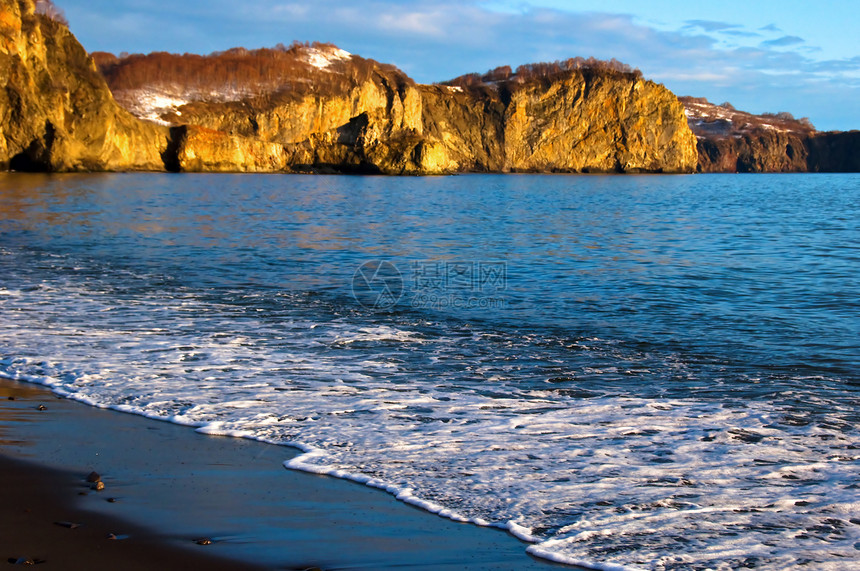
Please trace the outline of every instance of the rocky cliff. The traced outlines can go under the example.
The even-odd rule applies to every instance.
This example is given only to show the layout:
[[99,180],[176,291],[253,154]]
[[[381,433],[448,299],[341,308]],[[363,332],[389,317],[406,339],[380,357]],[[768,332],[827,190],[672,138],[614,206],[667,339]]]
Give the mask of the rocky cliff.
[[45,0],[0,0],[0,169],[51,171],[110,170],[161,170],[221,172],[350,172],[400,174],[434,174],[468,172],[819,172],[860,171],[860,132],[818,133],[809,122],[783,114],[757,116],[700,99],[680,98],[618,62],[575,59],[467,75],[439,85],[418,85],[397,68],[361,58],[327,44],[305,44],[250,51],[239,48],[208,56],[153,54],[118,58],[109,54],[94,54],[98,67]]
[[813,172],[860,172],[860,131],[855,131],[845,132],[831,132],[817,133],[807,141],[808,161],[808,171]]
[[860,132],[817,132],[807,119],[797,120],[787,113],[756,115],[737,110],[729,104],[715,105],[702,98],[681,97],[690,126],[696,136],[699,160],[697,172],[735,172],[758,173],[795,172],[860,172]]
[[505,170],[539,172],[551,171],[582,172],[687,172],[693,169],[697,161],[694,137],[683,119],[683,107],[674,95],[662,86],[642,79],[635,74],[596,72],[586,69],[561,73],[547,85],[538,81],[527,82],[512,91],[504,116]]
[[163,168],[162,154],[167,148],[167,129],[150,123],[141,122],[115,103],[108,87],[89,56],[63,24],[36,11],[34,0],[0,0],[0,147],[0,167],[28,171],[125,170],[154,170]]
[[474,76],[440,85],[418,85],[397,68],[351,55],[331,45],[315,44],[251,51],[239,49],[209,56],[154,54],[121,58],[97,53],[98,67],[60,20],[37,7],[53,6],[46,0],[0,0],[0,168],[48,171],[109,170],[162,170],[222,172],[356,172],[398,174],[431,174],[469,172],[691,172],[697,164],[696,144],[677,98],[662,86],[646,80],[629,69],[575,60],[540,67],[526,66],[501,78]]
[[[695,142],[677,98],[664,87],[642,79],[637,73],[583,66],[556,66],[541,74],[510,73],[503,81],[451,82],[446,85],[418,85],[396,68],[351,55],[331,45],[315,44],[268,50],[235,50],[206,57],[157,54],[120,59],[104,54],[96,55],[118,101],[139,116],[171,126],[192,125],[231,135],[283,146],[287,169],[297,171],[371,172],[393,174],[429,174],[465,172],[692,172],[697,160]],[[243,79],[239,90],[233,77],[220,78],[212,71],[230,65]],[[232,158],[224,156],[225,168]],[[180,159],[179,169],[188,170]]]

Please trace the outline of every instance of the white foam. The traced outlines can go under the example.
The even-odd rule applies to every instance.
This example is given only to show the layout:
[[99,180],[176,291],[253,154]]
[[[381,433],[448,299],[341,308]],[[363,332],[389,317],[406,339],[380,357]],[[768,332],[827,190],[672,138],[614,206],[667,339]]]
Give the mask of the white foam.
[[596,561],[581,559],[575,557],[565,556],[553,550],[553,546],[557,545],[552,542],[546,542],[545,544],[533,545],[528,547],[526,551],[532,555],[552,562],[580,567],[600,571],[641,571],[642,567],[636,567],[607,563],[601,563]]
[[338,345],[348,345],[356,343],[381,342],[410,343],[418,343],[422,341],[420,335],[414,332],[406,331],[387,326],[377,326],[375,327],[361,327],[351,330],[335,330],[334,337],[331,344]]
[[317,449],[310,449],[304,454],[284,462],[286,468],[335,477],[352,481],[374,488],[383,490],[394,496],[401,501],[442,517],[463,523],[471,523],[484,526],[489,525],[485,520],[477,518],[468,518],[439,504],[421,498],[415,495],[411,488],[401,488],[360,473],[353,473],[317,463],[319,459],[327,457],[324,451]]
[[533,535],[533,530],[514,521],[509,521],[504,527],[509,530],[512,535],[525,542],[534,543],[539,540]]

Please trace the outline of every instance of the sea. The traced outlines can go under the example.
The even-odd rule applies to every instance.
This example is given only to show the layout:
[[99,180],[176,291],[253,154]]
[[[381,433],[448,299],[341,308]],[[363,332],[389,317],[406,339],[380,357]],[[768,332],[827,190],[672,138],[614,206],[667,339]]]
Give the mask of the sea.
[[203,433],[249,438],[300,449],[301,455],[284,454],[287,467],[366,483],[445,518],[508,529],[534,557],[599,569],[858,569],[860,556],[860,174],[632,176],[470,175],[442,177],[144,174],[44,175],[0,173],[0,376],[37,383],[85,403],[187,425]]

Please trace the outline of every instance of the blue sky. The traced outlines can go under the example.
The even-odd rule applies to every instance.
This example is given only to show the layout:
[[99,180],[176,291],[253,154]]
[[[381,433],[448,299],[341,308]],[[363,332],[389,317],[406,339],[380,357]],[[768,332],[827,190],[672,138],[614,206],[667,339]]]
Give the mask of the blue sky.
[[625,0],[598,2],[583,0],[367,0],[302,2],[291,0],[188,0],[169,2],[150,0],[54,0],[69,19],[71,29],[89,51],[138,52],[162,51],[204,53],[236,47],[266,47],[295,40],[332,42],[352,53],[396,65],[420,82],[442,81],[468,72],[483,72],[496,66],[562,59],[576,56],[618,59],[642,70],[646,77],[664,84],[679,95],[695,95],[756,113],[788,111],[799,117],[809,117],[820,130],[860,129],[860,10],[855,0],[823,0],[817,3],[792,0],[725,0],[719,3],[682,0]]

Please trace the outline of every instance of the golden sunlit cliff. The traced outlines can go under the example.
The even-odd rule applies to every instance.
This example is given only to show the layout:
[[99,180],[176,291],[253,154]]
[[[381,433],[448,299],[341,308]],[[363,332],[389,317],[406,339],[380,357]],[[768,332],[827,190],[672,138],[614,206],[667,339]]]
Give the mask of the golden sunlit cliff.
[[0,6],[0,167],[26,171],[133,170],[155,170],[163,168],[162,154],[167,148],[167,129],[154,124],[140,121],[116,104],[108,87],[89,56],[63,23],[36,12],[36,4],[31,0],[1,0]]
[[[695,139],[687,125],[682,106],[667,88],[641,78],[639,73],[581,62],[575,65],[547,64],[537,73],[534,66],[524,66],[501,80],[484,82],[458,78],[444,85],[418,85],[397,68],[355,56],[329,44],[296,45],[268,50],[234,50],[209,56],[157,54],[119,58],[106,54],[95,54],[118,100],[140,116],[169,125],[195,125],[237,136],[283,145],[290,169],[304,171],[375,172],[391,174],[429,174],[465,172],[692,172],[696,164]],[[216,69],[236,69],[236,77],[217,77]]]
[[529,65],[494,81],[453,81],[445,85],[418,85],[397,68],[355,56],[328,44],[304,44],[253,51],[238,49],[209,56],[154,54],[119,58],[108,54],[94,54],[99,68],[62,23],[31,0],[0,0],[0,67],[4,89],[0,95],[0,168],[43,171],[162,170],[220,172],[350,172],[400,174],[432,174],[476,172],[693,172],[697,164],[696,139],[688,127],[682,104],[664,86],[642,79],[639,72],[575,60],[554,64],[541,71]]

